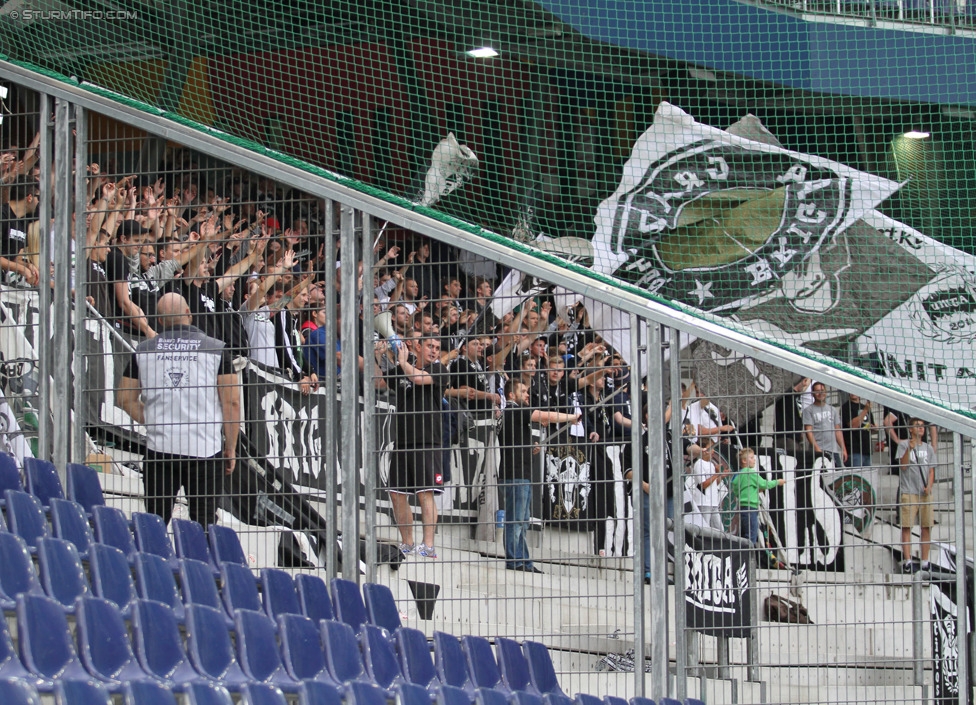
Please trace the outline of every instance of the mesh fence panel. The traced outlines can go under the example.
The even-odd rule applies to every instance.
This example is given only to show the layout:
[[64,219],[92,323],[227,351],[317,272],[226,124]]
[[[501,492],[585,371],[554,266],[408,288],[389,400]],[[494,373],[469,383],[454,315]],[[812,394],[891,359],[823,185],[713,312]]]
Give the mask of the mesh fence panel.
[[[9,1],[0,12],[7,56],[132,100],[353,180],[357,184],[501,234],[547,247],[664,298],[744,323],[748,332],[881,374],[897,385],[962,411],[973,407],[973,367],[965,352],[973,340],[972,136],[971,6],[954,0],[742,4],[729,0],[674,7],[670,4],[549,2],[383,4],[379,2],[261,7],[239,3],[46,9]],[[200,183],[197,189],[233,198],[227,183]]]

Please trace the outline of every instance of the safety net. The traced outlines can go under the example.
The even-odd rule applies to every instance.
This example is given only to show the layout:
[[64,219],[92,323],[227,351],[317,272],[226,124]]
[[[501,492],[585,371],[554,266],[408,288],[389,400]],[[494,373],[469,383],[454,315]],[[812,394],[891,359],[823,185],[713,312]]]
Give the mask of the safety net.
[[[95,90],[106,89],[127,100],[349,180],[359,187],[558,254],[686,309],[725,318],[758,337],[829,356],[834,364],[882,374],[891,384],[962,412],[976,406],[976,261],[973,237],[974,147],[974,3],[958,0],[766,1],[704,0],[463,0],[276,2],[46,2],[10,0],[0,8],[0,49],[6,58]],[[202,197],[235,197],[215,183],[197,185]],[[8,145],[17,120],[4,122]]]

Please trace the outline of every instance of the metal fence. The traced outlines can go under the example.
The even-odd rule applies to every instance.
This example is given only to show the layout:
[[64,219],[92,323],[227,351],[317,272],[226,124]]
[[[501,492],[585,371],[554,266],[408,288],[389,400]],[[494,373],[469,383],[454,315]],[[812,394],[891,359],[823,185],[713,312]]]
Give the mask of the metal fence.
[[[564,689],[597,694],[701,696],[709,702],[916,702],[935,696],[961,702],[971,688],[965,604],[973,598],[966,538],[971,530],[972,422],[872,382],[598,285],[545,260],[377,203],[339,187],[198,135],[61,88],[31,92],[43,83],[4,68],[3,76],[23,81],[17,131],[5,147],[5,283],[1,291],[4,436],[7,452],[96,465],[112,505],[236,527],[254,567],[279,566],[390,584],[407,624],[421,629],[540,640],[553,650]],[[930,554],[916,531],[903,538],[900,517],[917,504],[925,508],[911,523],[932,525]],[[239,415],[233,473],[219,420]],[[769,395],[770,375],[788,378],[793,391]],[[185,488],[174,503],[161,479],[171,476]],[[181,327],[191,322],[217,344]]]

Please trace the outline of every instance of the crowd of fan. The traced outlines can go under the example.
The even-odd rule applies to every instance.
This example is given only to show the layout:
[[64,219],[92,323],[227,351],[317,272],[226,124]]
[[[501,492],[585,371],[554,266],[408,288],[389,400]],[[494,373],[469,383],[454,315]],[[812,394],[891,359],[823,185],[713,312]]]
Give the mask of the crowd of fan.
[[[370,286],[360,263],[358,288],[361,302],[369,295],[382,337],[344,358],[338,340],[327,339],[326,287],[335,286],[337,301],[342,293],[339,267],[326,271],[326,248],[335,248],[340,261],[337,221],[328,224],[325,203],[313,197],[283,190],[270,179],[235,170],[203,170],[189,151],[171,150],[156,177],[114,176],[94,162],[88,165],[87,230],[72,243],[76,265],[84,269],[85,291],[91,310],[123,334],[135,338],[155,336],[156,301],[167,292],[179,292],[189,303],[195,325],[233,350],[240,366],[248,358],[298,385],[304,395],[314,391],[324,376],[328,357],[364,369],[364,351],[372,346],[376,373],[370,381],[381,394],[397,397],[416,380],[403,362],[424,369],[424,341],[437,340],[436,360],[446,376],[443,398],[443,427],[435,438],[444,448],[464,444],[460,468],[454,468],[456,486],[469,488],[468,504],[483,502],[483,487],[507,472],[497,436],[506,404],[519,405],[524,385],[529,407],[566,414],[575,419],[552,432],[534,422],[531,446],[570,444],[586,447],[594,481],[620,482],[635,463],[600,449],[614,443],[625,453],[631,433],[629,371],[622,358],[589,327],[582,306],[556,313],[549,298],[531,298],[499,318],[492,308],[493,292],[503,273],[490,262],[479,271],[459,264],[464,258],[454,248],[395,230],[375,242]],[[47,229],[37,220],[41,194],[36,140],[25,150],[0,153],[0,262],[5,286],[30,288],[44,285],[48,266],[39,261],[40,242]],[[736,430],[706,398],[693,399],[688,387],[681,412],[693,488],[706,524],[722,529],[718,521],[722,470],[711,451]],[[597,550],[617,553],[621,548],[612,528],[597,532]],[[602,489],[593,499],[611,513],[612,490]],[[442,467],[447,480],[453,471],[447,454]],[[412,427],[419,435],[422,416],[414,418]],[[404,548],[413,544],[404,533]]]

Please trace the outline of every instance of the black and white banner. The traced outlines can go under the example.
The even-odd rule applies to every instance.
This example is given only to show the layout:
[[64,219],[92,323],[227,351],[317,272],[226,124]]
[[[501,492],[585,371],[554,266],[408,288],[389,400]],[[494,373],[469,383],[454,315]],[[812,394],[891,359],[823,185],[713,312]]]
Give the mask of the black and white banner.
[[[786,150],[755,116],[746,116],[724,131],[698,122],[675,106],[662,102],[650,127],[636,140],[617,189],[597,209],[590,255],[593,270],[621,279],[674,302],[728,318],[746,332],[793,347],[844,357],[854,342],[865,366],[893,380],[904,390],[935,397],[963,410],[976,407],[976,369],[970,352],[976,336],[976,257],[942,244],[878,212],[876,208],[900,187],[895,182],[813,155]],[[698,341],[694,359],[700,368],[699,388],[741,427],[795,381],[767,366]],[[556,290],[559,310],[581,299],[589,312],[591,325],[626,358],[630,356],[629,323],[617,310],[572,293]],[[576,250],[540,236],[535,245],[552,252]],[[682,336],[680,349],[696,341]]]
[[793,568],[840,572],[845,570],[844,528],[843,515],[834,500],[823,487],[821,476],[832,469],[822,460],[808,463],[812,458],[800,458],[761,449],[757,457],[758,466],[763,475],[770,479],[786,478],[786,486],[768,491],[770,516],[785,551],[785,558]]
[[[251,361],[245,370],[243,380],[245,397],[246,431],[258,455],[279,469],[295,485],[317,490],[326,490],[326,454],[322,446],[324,431],[320,424],[326,423],[326,390],[322,388],[307,395],[302,395],[297,385]],[[388,475],[388,452],[392,447],[392,415],[396,408],[382,400],[378,400],[373,410],[376,435],[374,447],[380,451],[380,486]],[[340,445],[345,442],[359,443],[364,409],[361,396],[358,405],[360,418],[356,429],[344,429],[336,422],[336,448],[331,451],[337,462],[336,486],[340,486],[342,470],[338,463]],[[362,487],[362,458],[359,458],[359,478]],[[335,403],[341,403],[341,392]]]
[[702,535],[686,529],[685,536],[686,545],[684,555],[686,619],[689,628],[709,635],[731,637],[749,637],[752,619],[749,594],[748,553],[730,539]]
[[[934,702],[940,704],[959,703],[959,655],[958,606],[954,576],[944,581],[933,581],[930,585],[930,612],[932,623],[932,641]],[[971,618],[967,613],[966,639],[972,628]],[[973,703],[972,687],[970,687],[967,702]]]

